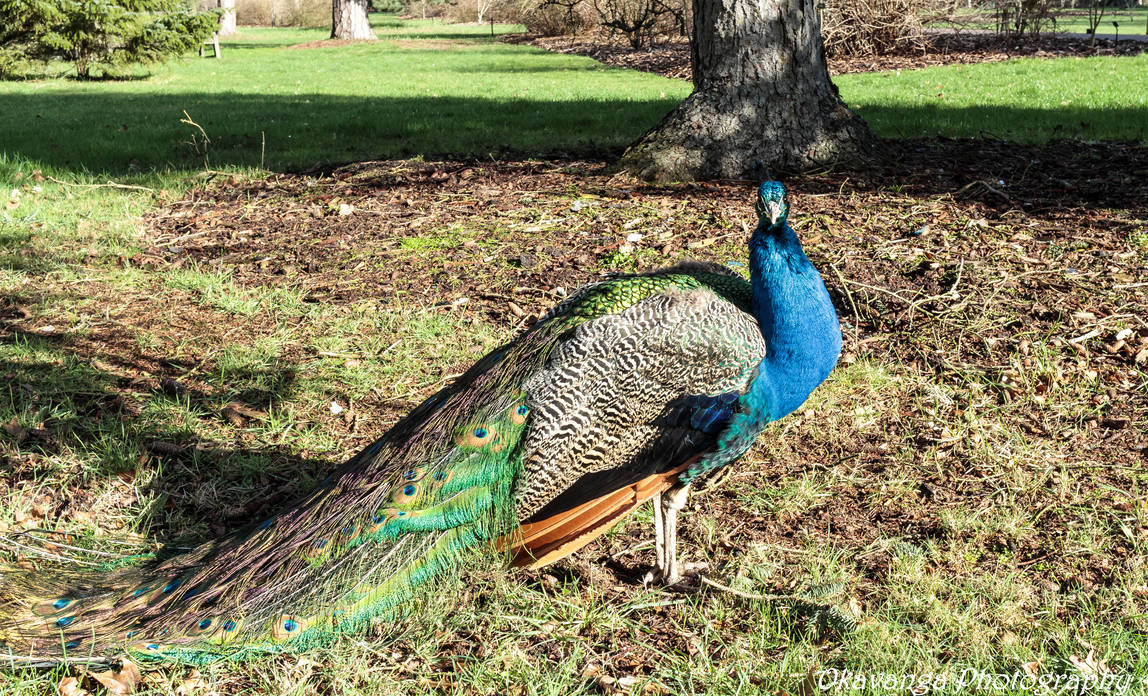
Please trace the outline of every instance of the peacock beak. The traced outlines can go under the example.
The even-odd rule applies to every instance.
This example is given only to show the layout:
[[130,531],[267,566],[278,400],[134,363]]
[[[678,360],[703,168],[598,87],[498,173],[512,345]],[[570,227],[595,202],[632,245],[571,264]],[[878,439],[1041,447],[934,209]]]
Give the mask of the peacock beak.
[[782,208],[780,202],[771,200],[767,204],[771,222],[771,226],[775,225],[777,221],[782,215]]

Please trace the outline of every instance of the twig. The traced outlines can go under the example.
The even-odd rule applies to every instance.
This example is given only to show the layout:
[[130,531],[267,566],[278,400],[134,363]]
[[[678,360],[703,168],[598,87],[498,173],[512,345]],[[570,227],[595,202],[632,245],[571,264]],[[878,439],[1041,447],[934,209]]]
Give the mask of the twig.
[[317,355],[327,357],[350,359],[361,359],[363,356],[359,354],[351,353],[342,353],[327,351],[317,351]]
[[67,182],[48,176],[47,179],[62,186],[66,186],[82,188],[112,188],[132,190],[140,190],[155,193],[155,189],[136,185],[121,184],[110,181],[104,184],[86,184]]
[[116,554],[104,552],[92,549],[85,549],[80,547],[76,547],[62,542],[42,539],[32,534],[26,532],[22,535],[28,536],[42,543],[60,547],[70,550],[85,553],[112,558],[120,558],[121,554]]
[[785,598],[781,595],[765,595],[740,591],[717,582],[708,578],[703,575],[698,576],[702,583],[709,585],[721,591],[744,598],[754,600],[765,601]]
[[622,615],[624,617],[635,611],[642,609],[646,609],[677,605],[686,603],[688,600],[684,598],[671,600],[654,602],[633,605],[626,608]]
[[[892,297],[907,305],[911,309],[916,308],[917,303],[939,298],[945,296],[942,295],[917,301],[907,299],[895,292],[887,289],[858,282],[845,280],[846,283],[852,285],[873,291],[879,292]],[[932,313],[924,309],[920,309],[921,312],[930,316],[937,316]]]
[[621,556],[641,550],[654,544],[654,541],[647,541],[637,545],[627,548],[612,555],[610,559],[616,559]]
[[73,563],[82,565],[95,566],[100,564],[65,557],[22,544],[6,536],[0,536],[0,542],[6,543],[37,555],[66,563]]
[[436,381],[427,383],[420,385],[413,390],[401,395],[389,397],[383,397],[380,395],[384,402],[388,402],[400,400],[416,395],[426,389],[432,387],[436,386],[462,376],[462,373],[454,373],[446,376]]
[[1099,329],[1094,329],[1086,333],[1076,337],[1077,338],[1068,339],[1068,343],[1073,344],[1077,344],[1099,335],[1101,333]]
[[830,267],[834,272],[841,283],[852,309],[854,317],[854,326],[858,331],[860,330],[859,326],[860,322],[858,309],[851,292],[843,276],[837,267],[833,263],[829,263]]
[[171,245],[204,235],[213,230],[204,230],[196,232],[190,233],[179,236],[167,241],[157,240],[153,243],[153,246]]

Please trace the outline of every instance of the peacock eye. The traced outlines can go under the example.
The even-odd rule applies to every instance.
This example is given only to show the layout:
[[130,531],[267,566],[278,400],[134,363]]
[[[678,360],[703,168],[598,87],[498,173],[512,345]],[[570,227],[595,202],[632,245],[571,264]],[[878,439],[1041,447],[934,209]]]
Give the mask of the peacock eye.
[[75,618],[73,615],[68,617],[63,617],[55,621],[55,626],[62,628],[67,626],[74,622]]
[[63,609],[71,604],[72,600],[65,598],[61,598],[56,600],[52,603],[52,606],[57,609]]
[[288,632],[295,632],[298,628],[298,623],[291,619],[289,619],[283,622],[283,629]]
[[508,415],[510,422],[518,427],[524,424],[530,411],[529,407],[523,403],[511,409]]
[[394,502],[399,505],[405,505],[411,502],[416,495],[419,493],[419,485],[411,483],[404,486],[400,489],[396,490],[393,496]]
[[485,425],[479,425],[470,430],[462,431],[456,438],[456,444],[468,447],[483,447],[490,443],[496,433],[491,429]]
[[236,622],[233,620],[229,620],[223,624],[222,629],[226,632],[230,632],[235,630],[236,626]]
[[199,630],[205,630],[209,628],[212,624],[212,619],[203,619],[198,625]]

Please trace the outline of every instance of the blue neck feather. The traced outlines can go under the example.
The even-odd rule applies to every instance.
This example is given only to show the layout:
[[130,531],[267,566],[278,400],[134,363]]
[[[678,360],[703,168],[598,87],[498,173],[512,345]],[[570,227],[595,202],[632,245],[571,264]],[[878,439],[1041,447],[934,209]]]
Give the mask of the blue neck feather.
[[821,277],[804,253],[795,234],[783,218],[772,226],[760,222],[750,242],[750,263],[753,294],[753,313],[759,323],[767,348],[767,353],[745,399],[747,406],[766,422],[779,419],[795,410],[826,377],[836,364],[842,343],[839,321]]
[[681,475],[680,481],[686,483],[743,455],[751,446],[767,423],[781,418],[799,407],[835,366],[841,349],[841,334],[839,321],[821,277],[805,255],[796,236],[783,217],[773,226],[760,222],[750,242],[751,283],[753,291],[752,311],[760,326],[766,345],[766,355],[748,389],[739,399],[739,412],[728,422],[715,448]]

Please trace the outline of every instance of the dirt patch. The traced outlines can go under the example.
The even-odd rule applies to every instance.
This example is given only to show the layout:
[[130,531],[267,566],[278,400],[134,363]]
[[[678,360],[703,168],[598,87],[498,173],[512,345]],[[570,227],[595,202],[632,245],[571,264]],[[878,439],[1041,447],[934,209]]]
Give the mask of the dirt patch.
[[[830,74],[843,74],[912,69],[946,65],[1004,61],[1020,57],[1053,57],[1111,55],[1135,55],[1148,50],[1148,43],[1127,41],[1118,43],[1101,39],[1094,48],[1086,40],[1050,37],[1023,38],[998,36],[994,34],[928,34],[922,40],[920,47],[908,47],[885,55],[833,58],[828,61]],[[668,39],[652,47],[635,50],[622,40],[604,35],[593,35],[582,37],[537,37],[511,34],[503,37],[503,41],[533,45],[555,52],[583,55],[610,65],[651,72],[677,79],[692,80],[688,39],[683,38]]]
[[370,39],[355,40],[343,39],[325,39],[323,40],[316,40],[287,46],[288,49],[301,49],[332,48],[349,46],[375,41]]
[[[1148,258],[1148,148],[1061,142],[1039,147],[980,141],[914,141],[888,144],[888,158],[863,170],[822,174],[791,181],[797,223],[811,257],[823,269],[846,328],[846,362],[873,360],[912,384],[866,429],[840,419],[832,437],[820,437],[798,425],[767,437],[768,457],[760,451],[739,485],[760,490],[794,475],[794,464],[818,451],[816,468],[850,471],[827,502],[782,515],[746,515],[735,487],[706,498],[706,512],[738,520],[738,544],[802,544],[805,540],[862,547],[893,536],[916,544],[951,534],[941,516],[998,494],[998,478],[976,438],[957,434],[973,403],[1002,413],[1009,434],[987,427],[983,436],[1002,448],[1018,436],[1025,440],[1024,476],[1048,476],[1072,462],[1083,501],[1101,486],[1130,491],[1148,445],[1148,399],[1136,375],[1148,358],[1145,274]],[[345,304],[368,300],[481,314],[501,326],[521,328],[599,269],[643,270],[686,257],[738,259],[753,217],[745,183],[710,183],[655,187],[609,173],[600,161],[535,161],[531,162],[387,162],[352,165],[322,176],[279,175],[260,181],[229,179],[192,195],[150,217],[152,249],[134,262],[166,267],[190,264],[228,270],[242,286],[289,286],[306,292],[308,301]],[[1021,539],[988,535],[976,541],[988,551],[1007,547],[1023,573],[1067,587],[1109,584],[1121,565],[1111,557],[1069,558],[1058,551],[1074,524],[1069,513],[1043,518]],[[640,555],[626,561],[602,559],[628,582],[647,560]],[[862,570],[878,583],[889,556],[871,553]],[[890,499],[881,488],[896,477],[909,477],[911,488]],[[936,459],[947,464],[924,474],[920,463]],[[1034,508],[1049,495],[1033,489]]]
[[474,46],[473,42],[444,39],[382,39],[399,48],[415,50],[451,50],[463,47]]

